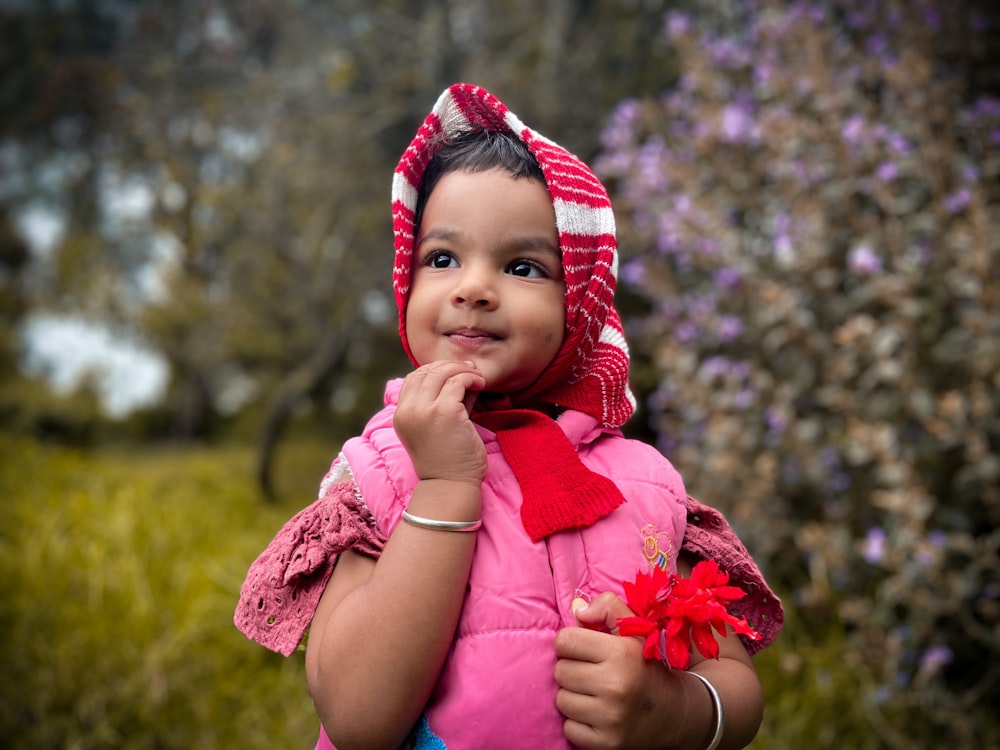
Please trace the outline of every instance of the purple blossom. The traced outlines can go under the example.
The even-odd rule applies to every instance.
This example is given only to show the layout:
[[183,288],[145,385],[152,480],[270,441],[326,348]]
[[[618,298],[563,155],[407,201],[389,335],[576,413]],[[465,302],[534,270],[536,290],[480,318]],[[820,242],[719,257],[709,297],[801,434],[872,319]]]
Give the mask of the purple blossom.
[[683,305],[677,299],[664,299],[657,306],[660,315],[668,321],[673,322],[678,320],[682,317],[683,311]]
[[716,310],[718,303],[716,296],[713,294],[706,294],[704,295],[692,295],[688,297],[687,307],[690,314],[694,317],[700,319],[704,319],[712,315]]
[[673,228],[661,231],[656,242],[656,250],[660,255],[677,256],[684,251],[684,245],[682,239]]
[[730,363],[728,359],[722,356],[715,356],[707,359],[701,364],[700,373],[705,379],[711,380],[717,378],[722,378],[728,375],[730,371]]
[[704,38],[703,44],[712,61],[716,66],[726,68],[736,68],[747,64],[750,57],[749,51],[740,46],[735,40],[724,38],[718,39]]
[[945,646],[932,646],[925,650],[922,656],[920,666],[920,672],[926,674],[935,674],[952,661],[953,653],[949,647]]
[[637,169],[642,183],[648,189],[657,192],[665,190],[668,186],[667,171],[663,168],[666,156],[666,147],[662,139],[658,137],[650,137],[640,148],[637,155]]
[[777,261],[782,264],[788,264],[795,260],[795,250],[794,245],[790,237],[786,234],[775,236],[774,247],[774,254]]
[[637,126],[642,114],[642,104],[636,99],[625,99],[616,106],[610,118],[607,126],[601,134],[601,141],[605,149],[617,149],[626,147],[634,138]]
[[871,527],[868,531],[865,538],[862,549],[862,556],[869,564],[876,564],[884,560],[886,540],[887,538],[884,530],[880,527]]
[[739,287],[742,282],[742,274],[736,269],[732,267],[726,266],[719,269],[714,273],[713,280],[715,285],[723,289],[734,289]]
[[614,114],[614,119],[618,124],[629,125],[634,125],[642,113],[642,104],[638,99],[632,98],[626,98],[616,106]]
[[620,268],[620,276],[623,282],[635,286],[640,286],[645,277],[645,264],[638,260],[630,260],[623,263]]
[[709,256],[714,256],[720,253],[722,246],[718,240],[710,237],[701,237],[696,244],[698,251],[703,254]]
[[883,270],[883,264],[882,260],[868,244],[861,244],[852,249],[848,256],[848,266],[852,272],[863,276],[876,274]]
[[743,410],[749,408],[753,405],[756,395],[753,389],[747,388],[742,388],[733,395],[732,404],[734,408]]
[[985,96],[978,99],[972,109],[972,113],[974,117],[1000,117],[1000,98]]
[[894,156],[904,156],[908,154],[912,151],[912,146],[907,138],[897,130],[883,123],[878,123],[872,126],[866,126],[865,132],[863,133],[864,139],[870,142],[873,141],[887,146]]
[[779,436],[783,434],[787,428],[788,424],[788,420],[780,410],[770,407],[764,411],[764,419],[766,428],[769,433],[774,436]]
[[888,44],[886,37],[883,33],[874,33],[868,40],[866,46],[868,53],[874,56],[881,56],[886,51]]
[[666,26],[668,35],[670,39],[676,39],[687,33],[691,27],[691,20],[687,15],[674,11],[670,11],[666,17]]
[[827,18],[827,7],[818,4],[807,7],[807,17],[817,25],[826,22]]
[[944,197],[944,207],[947,212],[951,214],[955,214],[965,209],[971,201],[972,195],[970,189],[963,187]]
[[717,329],[717,334],[720,340],[724,343],[729,343],[739,338],[742,334],[745,327],[743,322],[740,318],[730,315],[725,315],[720,318]]
[[764,61],[758,61],[753,72],[753,76],[755,84],[763,88],[769,87],[774,74],[774,64]]
[[891,147],[895,153],[901,156],[909,155],[912,151],[913,147],[908,139],[899,134],[894,134],[889,141]]
[[927,5],[923,8],[924,20],[928,27],[932,31],[940,31],[942,24],[940,13],[937,8],[936,8],[931,5]]
[[854,115],[847,120],[842,127],[841,134],[844,139],[850,143],[858,143],[862,138],[864,134],[865,125],[863,117],[859,115]]
[[877,175],[880,181],[885,183],[892,182],[898,175],[898,168],[896,164],[892,162],[883,162],[877,169]]
[[748,142],[756,138],[756,124],[748,106],[741,104],[732,103],[724,106],[721,117],[721,134],[724,141],[730,143]]
[[676,327],[674,331],[674,338],[680,343],[687,343],[696,339],[699,334],[699,329],[692,322],[683,322]]
[[865,28],[869,23],[869,18],[862,10],[853,10],[847,13],[847,17],[848,24],[852,29],[859,30]]
[[[614,150],[603,152],[599,157],[594,160],[594,171],[602,177],[619,176],[627,174],[631,168],[632,160],[630,154],[620,151]],[[602,133],[602,141],[604,136]]]
[[801,159],[794,159],[790,165],[792,173],[797,181],[804,187],[809,187],[812,181],[811,173],[807,165],[803,163]]

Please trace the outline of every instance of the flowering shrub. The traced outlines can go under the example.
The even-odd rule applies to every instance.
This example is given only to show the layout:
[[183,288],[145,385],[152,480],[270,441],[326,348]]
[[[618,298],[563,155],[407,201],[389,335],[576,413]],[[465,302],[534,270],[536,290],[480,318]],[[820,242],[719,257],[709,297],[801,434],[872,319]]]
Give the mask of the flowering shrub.
[[645,300],[649,311],[630,320],[632,345],[657,375],[645,403],[661,447],[683,471],[690,491],[722,508],[804,620],[838,617],[848,630],[846,662],[857,668],[872,725],[886,746],[921,747],[935,732],[906,738],[891,725],[931,728],[972,745],[990,719],[967,708],[1000,700],[1000,239],[1000,99],[969,86],[985,49],[986,19],[945,2],[871,3],[861,0],[732,3],[725,20],[669,14],[665,29],[678,57],[680,79],[658,99],[621,101],[608,122],[596,168],[609,181],[618,210],[623,249],[622,284]]

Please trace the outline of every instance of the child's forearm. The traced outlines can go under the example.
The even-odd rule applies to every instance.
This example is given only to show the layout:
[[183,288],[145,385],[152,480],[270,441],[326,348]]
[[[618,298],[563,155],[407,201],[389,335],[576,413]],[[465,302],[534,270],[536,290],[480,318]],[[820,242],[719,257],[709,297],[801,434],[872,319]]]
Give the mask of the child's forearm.
[[[734,750],[746,747],[755,737],[762,719],[764,701],[761,685],[754,668],[742,661],[722,656],[719,660],[706,660],[691,669],[707,679],[719,694],[724,710],[724,730],[718,750]],[[705,748],[712,737],[715,725],[714,708],[708,691],[703,684],[697,682],[688,686],[687,695],[694,693],[695,700],[692,704],[692,727],[711,727],[713,731],[685,747]],[[695,718],[703,715],[704,719]]]
[[[344,571],[337,567],[315,617],[307,646],[307,679],[320,719],[337,747],[398,747],[423,711],[448,653],[459,617],[469,575],[476,534],[433,531],[401,522],[390,537],[378,563],[356,557]],[[470,521],[480,518],[480,489],[469,483],[444,480],[427,480],[418,483],[408,508],[413,514],[445,521]]]

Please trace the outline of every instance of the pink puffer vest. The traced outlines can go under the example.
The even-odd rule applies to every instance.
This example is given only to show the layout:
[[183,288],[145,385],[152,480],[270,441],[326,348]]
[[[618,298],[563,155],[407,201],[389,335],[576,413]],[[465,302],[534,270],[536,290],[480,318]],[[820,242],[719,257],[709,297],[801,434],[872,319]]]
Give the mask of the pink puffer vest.
[[[426,745],[426,728],[450,750],[569,747],[562,733],[563,718],[555,707],[554,638],[560,628],[577,624],[570,608],[574,596],[593,597],[607,590],[622,595],[622,582],[666,560],[671,571],[686,528],[686,497],[681,478],[665,458],[649,445],[625,439],[619,430],[599,426],[593,417],[569,410],[557,420],[588,467],[614,480],[628,501],[587,530],[559,532],[538,543],[531,542],[518,516],[521,499],[518,485],[492,433],[478,426],[488,453],[488,473],[483,485],[482,516],[468,588],[452,651],[425,714],[424,747],[442,746],[434,741]],[[391,425],[401,381],[393,381],[386,388],[386,407],[372,418],[362,435],[347,442],[342,449],[360,492],[382,532],[390,536],[417,482],[409,460]],[[332,747],[324,736],[317,747]]]

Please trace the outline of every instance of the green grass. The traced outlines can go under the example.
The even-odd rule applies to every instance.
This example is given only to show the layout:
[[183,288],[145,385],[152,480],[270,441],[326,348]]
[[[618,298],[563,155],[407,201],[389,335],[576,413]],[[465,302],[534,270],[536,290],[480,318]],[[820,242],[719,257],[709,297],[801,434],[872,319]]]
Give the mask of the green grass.
[[[203,451],[172,450],[136,454],[88,455],[0,438],[0,637],[4,680],[0,684],[0,734],[10,748],[306,748],[315,740],[317,723],[305,685],[301,652],[287,660],[247,641],[232,625],[232,615],[246,568],[298,505],[264,506],[251,484],[250,453],[239,449]],[[307,480],[315,488],[321,472]]]
[[[0,437],[0,735],[8,748],[311,748],[318,725],[305,685],[301,651],[286,660],[246,640],[232,625],[232,614],[246,569],[284,521],[313,497],[334,448],[314,442],[284,446],[278,458],[277,484],[285,501],[268,506],[252,486],[252,450],[240,448],[202,448],[84,453]],[[806,631],[788,606],[786,627],[776,643],[755,659],[766,691],[766,718],[752,749],[948,747],[925,733],[915,742],[894,743],[907,721],[878,713],[874,686],[864,684],[835,623],[825,632]]]

